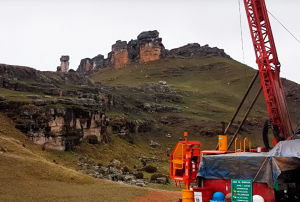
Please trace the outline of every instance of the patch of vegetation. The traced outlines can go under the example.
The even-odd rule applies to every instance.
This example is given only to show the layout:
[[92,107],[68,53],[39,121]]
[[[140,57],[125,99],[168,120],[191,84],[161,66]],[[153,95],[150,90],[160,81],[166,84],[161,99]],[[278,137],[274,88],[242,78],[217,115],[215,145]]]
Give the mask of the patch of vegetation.
[[119,136],[120,138],[131,144],[137,144],[139,142],[139,138],[137,134],[133,133],[129,133],[129,134]]
[[153,173],[157,172],[157,168],[151,165],[146,165],[148,166],[144,166],[146,167],[144,168],[147,173]]

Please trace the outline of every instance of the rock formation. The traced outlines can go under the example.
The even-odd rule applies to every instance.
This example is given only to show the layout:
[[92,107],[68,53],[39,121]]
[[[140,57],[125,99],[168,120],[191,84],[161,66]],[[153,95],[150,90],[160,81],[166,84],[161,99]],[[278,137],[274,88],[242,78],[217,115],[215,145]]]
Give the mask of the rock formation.
[[102,68],[106,67],[111,66],[117,69],[123,68],[127,65],[135,62],[144,63],[161,59],[162,58],[199,58],[204,57],[215,56],[229,58],[231,57],[225,53],[223,49],[220,49],[216,47],[211,48],[207,45],[201,46],[197,43],[193,43],[177,48],[169,50],[166,50],[162,42],[162,38],[159,38],[159,32],[155,30],[153,31],[146,31],[139,34],[135,40],[131,40],[128,42],[119,40],[114,44],[112,46],[112,50],[109,54],[108,52],[108,56],[105,60],[103,55],[98,55],[92,59],[88,58],[82,59],[80,64],[76,72],[87,72],[91,70]]
[[68,72],[69,68],[69,56],[61,56],[60,61],[61,61],[61,65],[57,67],[57,71],[60,72]]
[[142,63],[146,63],[144,62],[159,60],[159,59],[164,57],[165,55],[165,49],[163,43],[162,45],[162,40],[163,39],[159,38],[159,33],[155,30],[153,31],[143,32],[138,36],[138,40],[140,57],[139,62]]
[[77,70],[79,72],[85,72],[90,70],[102,68],[103,67],[112,66],[117,69],[122,68],[129,64],[133,62],[138,62],[142,63],[150,61],[154,61],[159,59],[165,57],[165,53],[166,51],[163,44],[162,45],[162,40],[159,36],[159,32],[155,30],[153,31],[149,31],[143,32],[139,34],[136,40],[132,40],[128,42],[119,40],[114,44],[112,46],[112,51],[108,55],[106,60],[101,54],[92,59],[86,58],[81,60],[81,62]]
[[107,61],[106,58],[105,60],[103,55],[100,54],[95,57],[91,59],[89,58],[82,59],[79,66],[77,70],[79,72],[84,72],[96,69],[104,68],[102,67],[109,66],[107,65]]
[[230,56],[225,53],[223,49],[219,49],[216,47],[214,47],[212,48],[207,45],[203,46],[199,46],[201,45],[197,43],[192,43],[178,48],[172,49],[168,51],[167,52],[168,57],[173,57],[192,58],[198,58],[208,56],[217,56],[221,57],[230,58]]
[[16,127],[26,134],[34,143],[45,146],[45,148],[63,151],[72,149],[72,147],[78,144],[82,138],[93,138],[100,142],[105,141],[106,125],[107,120],[105,114],[96,111],[86,110],[78,108],[44,108],[29,104],[30,105],[25,105],[19,108],[19,115]]
[[125,67],[129,62],[127,46],[127,42],[126,41],[122,41],[118,40],[113,46],[112,44],[112,51],[111,62],[114,67],[115,68],[117,69]]

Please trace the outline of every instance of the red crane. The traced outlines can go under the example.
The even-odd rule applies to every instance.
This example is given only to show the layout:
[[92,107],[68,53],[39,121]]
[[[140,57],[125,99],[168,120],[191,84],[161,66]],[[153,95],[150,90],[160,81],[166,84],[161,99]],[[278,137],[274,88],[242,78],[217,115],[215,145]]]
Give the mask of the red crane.
[[278,59],[277,53],[271,28],[266,7],[264,0],[244,0],[247,17],[252,39],[258,67],[265,98],[267,105],[269,115],[273,125],[273,129],[274,135],[277,141],[289,139],[293,138],[293,133],[291,121],[290,116],[286,102],[284,92],[282,86],[281,80],[279,75],[280,71],[280,63]]

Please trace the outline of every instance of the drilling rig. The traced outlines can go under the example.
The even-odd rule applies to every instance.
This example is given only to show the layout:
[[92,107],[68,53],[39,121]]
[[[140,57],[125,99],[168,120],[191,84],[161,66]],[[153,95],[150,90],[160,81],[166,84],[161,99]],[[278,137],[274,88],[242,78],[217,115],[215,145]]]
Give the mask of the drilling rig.
[[[286,201],[300,201],[300,140],[294,140],[294,134],[288,109],[280,77],[280,70],[281,66],[279,62],[265,2],[265,0],[244,0],[244,4],[258,67],[258,71],[261,81],[261,89],[258,94],[263,91],[267,106],[269,117],[264,126],[263,131],[263,138],[265,147],[260,147],[256,149],[251,148],[251,141],[245,137],[243,149],[240,138],[234,138],[227,147],[227,137],[225,133],[233,120],[229,123],[223,135],[219,135],[219,142],[217,150],[211,150],[201,151],[200,147],[201,143],[193,141],[187,141],[187,133],[185,133],[185,141],[180,141],[176,146],[170,158],[170,175],[173,180],[185,182],[185,189],[183,189],[182,202],[200,201],[205,202],[213,198],[213,192],[221,192],[225,195],[230,195],[231,201],[247,201],[251,202],[255,197],[262,198],[265,202]],[[268,138],[268,131],[271,127],[274,136],[273,141],[274,147],[271,151]],[[235,151],[229,151],[229,149],[233,141],[235,142]],[[246,142],[249,141],[249,152],[246,152]],[[191,183],[198,185],[191,190]],[[239,142],[240,144],[240,149],[236,149]],[[195,168],[198,172],[195,176]]]

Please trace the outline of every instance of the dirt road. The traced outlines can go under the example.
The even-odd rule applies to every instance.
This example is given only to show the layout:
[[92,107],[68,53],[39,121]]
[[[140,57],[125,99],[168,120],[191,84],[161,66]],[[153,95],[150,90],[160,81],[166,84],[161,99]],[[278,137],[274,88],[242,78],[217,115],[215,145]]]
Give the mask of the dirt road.
[[178,201],[179,198],[181,198],[182,193],[178,191],[152,191],[148,193],[140,197],[139,197],[132,201],[133,202],[174,202]]

